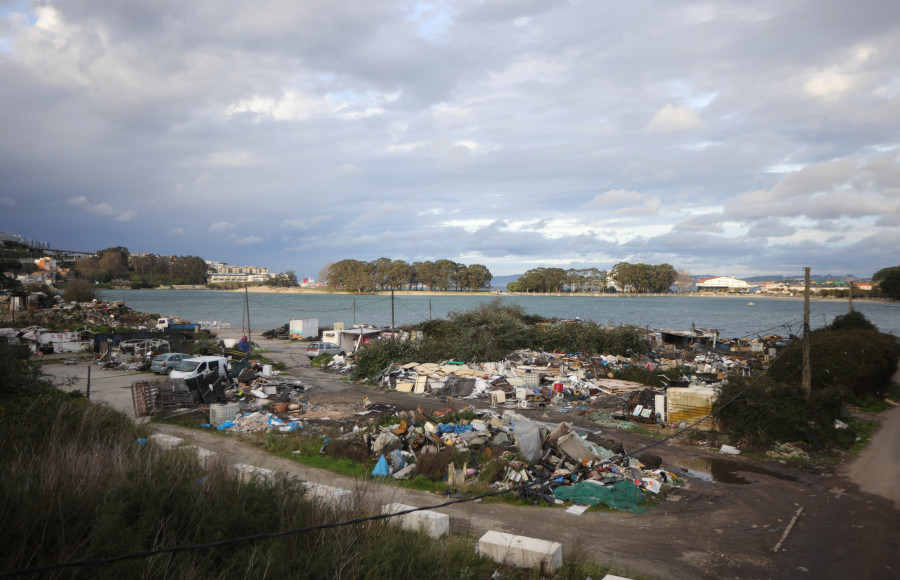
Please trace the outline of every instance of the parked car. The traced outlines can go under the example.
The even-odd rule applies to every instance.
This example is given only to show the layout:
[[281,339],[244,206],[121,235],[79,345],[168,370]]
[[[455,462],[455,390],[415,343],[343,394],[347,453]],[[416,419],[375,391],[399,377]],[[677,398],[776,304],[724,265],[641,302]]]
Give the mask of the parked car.
[[337,355],[344,356],[345,352],[339,345],[329,342],[315,342],[309,344],[306,350],[307,356],[311,359],[323,354]]
[[187,358],[177,363],[170,375],[170,379],[182,379],[189,380],[204,377],[212,380],[219,376],[228,378],[228,361],[225,357],[219,356],[195,356],[192,358]]
[[192,356],[184,353],[167,353],[156,356],[152,359],[150,369],[153,372],[157,374],[167,374],[171,372],[179,362]]

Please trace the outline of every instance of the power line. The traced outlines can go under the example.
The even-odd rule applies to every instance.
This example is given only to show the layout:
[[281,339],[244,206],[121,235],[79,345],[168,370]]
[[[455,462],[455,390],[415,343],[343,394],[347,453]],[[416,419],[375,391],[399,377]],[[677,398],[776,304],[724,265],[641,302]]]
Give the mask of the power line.
[[[463,498],[429,506],[424,506],[389,514],[380,514],[314,526],[229,539],[211,543],[186,545],[134,553],[111,557],[73,561],[0,573],[0,578],[39,573],[65,568],[107,564],[121,561],[144,558],[162,554],[195,551],[242,543],[288,536],[313,531],[338,528],[361,523],[386,519],[420,511],[440,508],[473,501],[526,489],[532,486],[541,485],[553,479],[552,475],[547,477],[534,479],[529,482],[516,487],[500,491],[489,492],[468,498]],[[700,419],[680,430],[661,439],[622,456],[626,457],[651,449],[692,429],[704,421],[716,415],[739,398],[768,374],[767,372],[760,375],[730,399]],[[777,362],[795,341],[795,336],[776,358],[773,363]],[[773,328],[786,327],[788,323]]]
[[0,578],[31,574],[36,574],[66,568],[108,564],[128,560],[139,559],[164,554],[203,550],[242,543],[288,536],[314,531],[338,528],[361,523],[386,519],[420,511],[440,508],[452,505],[470,502],[525,489],[531,486],[544,483],[551,478],[543,478],[534,480],[511,489],[489,492],[467,498],[463,498],[429,506],[425,506],[388,514],[379,514],[348,520],[276,532],[265,533],[202,544],[193,544],[145,551],[110,557],[80,560],[35,567],[0,573]]
[[[716,415],[723,409],[731,404],[739,398],[769,373],[767,372],[760,375],[753,380],[743,389],[726,402],[695,422],[678,431],[663,438],[625,455],[634,455],[661,444],[682,434],[692,429],[704,421]],[[774,360],[772,364],[778,361],[793,343],[797,338],[793,338],[788,344]]]

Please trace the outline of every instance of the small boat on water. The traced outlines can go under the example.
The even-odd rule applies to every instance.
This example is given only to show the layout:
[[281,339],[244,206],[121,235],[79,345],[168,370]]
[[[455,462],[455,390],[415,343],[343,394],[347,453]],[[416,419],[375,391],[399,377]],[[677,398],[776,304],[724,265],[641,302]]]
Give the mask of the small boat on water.
[[747,303],[747,306],[755,306],[755,303],[751,301]]

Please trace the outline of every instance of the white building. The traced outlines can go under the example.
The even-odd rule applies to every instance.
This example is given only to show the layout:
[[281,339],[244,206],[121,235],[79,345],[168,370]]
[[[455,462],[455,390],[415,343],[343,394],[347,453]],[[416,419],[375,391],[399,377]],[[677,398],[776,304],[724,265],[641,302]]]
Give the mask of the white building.
[[704,292],[742,293],[749,293],[751,290],[751,285],[746,281],[737,279],[733,276],[720,276],[703,279],[697,282],[697,291]]
[[234,266],[219,262],[206,261],[207,265],[216,270],[215,273],[208,274],[207,278],[207,282],[211,284],[234,282],[244,283],[249,282],[265,282],[270,279],[269,267],[245,266]]

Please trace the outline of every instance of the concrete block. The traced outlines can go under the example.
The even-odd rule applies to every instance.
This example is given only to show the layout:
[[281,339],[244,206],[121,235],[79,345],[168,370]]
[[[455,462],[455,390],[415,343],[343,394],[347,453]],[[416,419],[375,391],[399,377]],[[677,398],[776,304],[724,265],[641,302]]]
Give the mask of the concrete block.
[[256,481],[264,483],[273,483],[275,479],[275,471],[243,463],[233,464],[233,466],[239,477],[240,481],[245,483],[247,482]]
[[603,580],[631,580],[631,579],[623,577],[610,574],[608,574],[601,579]]
[[217,454],[214,452],[205,448],[194,445],[189,445],[184,448],[196,452],[200,464],[203,469],[209,469],[213,461]]
[[303,487],[307,489],[307,497],[321,501],[335,508],[348,508],[352,506],[353,494],[351,491],[322,484],[311,482],[302,482]]
[[596,458],[592,452],[581,438],[580,436],[573,432],[562,436],[558,439],[557,448],[571,457],[578,460],[594,460]]
[[479,540],[477,549],[479,553],[489,556],[496,562],[501,563],[505,562],[517,566],[531,568],[540,566],[543,561],[550,570],[558,569],[562,564],[562,547],[560,543],[504,533],[496,531],[487,531]]
[[175,448],[182,444],[185,441],[181,438],[158,433],[150,435],[149,439],[154,443],[164,448]]
[[[393,518],[393,520],[398,520],[404,529],[423,532],[432,538],[439,538],[444,535],[449,533],[450,519],[448,515],[432,510],[423,510],[406,514]],[[393,503],[382,506],[382,514],[396,513],[412,509],[416,507],[399,503]]]

